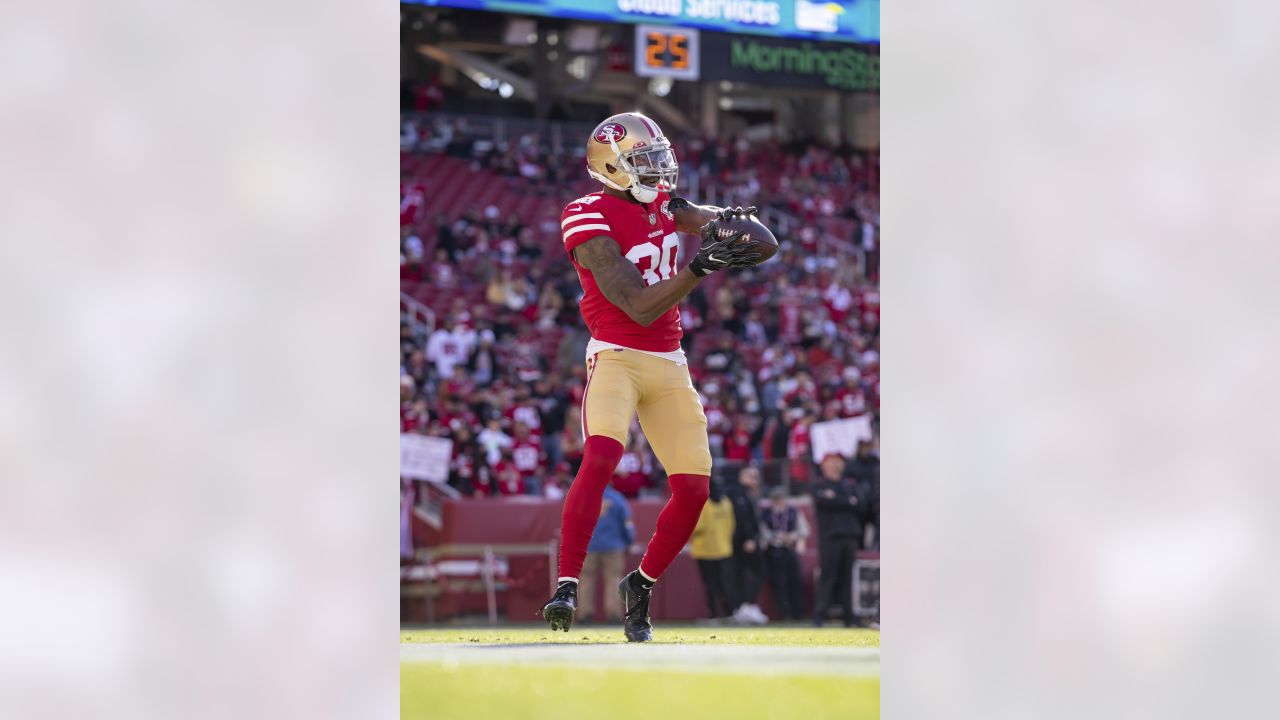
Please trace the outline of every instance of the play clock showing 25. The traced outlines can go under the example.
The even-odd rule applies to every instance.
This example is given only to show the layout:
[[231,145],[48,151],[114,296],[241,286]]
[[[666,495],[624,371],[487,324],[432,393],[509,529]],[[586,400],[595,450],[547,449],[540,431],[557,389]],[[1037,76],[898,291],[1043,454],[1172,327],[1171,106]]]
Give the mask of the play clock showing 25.
[[651,77],[664,77],[681,80],[699,80],[699,33],[698,29],[673,26],[637,25],[635,32],[635,71],[637,75]]

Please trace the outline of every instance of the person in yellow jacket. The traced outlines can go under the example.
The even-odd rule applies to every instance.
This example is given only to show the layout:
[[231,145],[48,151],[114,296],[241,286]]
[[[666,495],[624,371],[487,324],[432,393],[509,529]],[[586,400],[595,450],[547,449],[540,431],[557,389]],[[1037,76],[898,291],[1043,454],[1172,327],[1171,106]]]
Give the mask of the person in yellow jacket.
[[705,589],[709,613],[712,619],[731,617],[738,604],[733,579],[733,536],[735,525],[733,505],[718,482],[712,481],[710,485],[710,495],[702,510],[690,542],[690,554],[696,560]]

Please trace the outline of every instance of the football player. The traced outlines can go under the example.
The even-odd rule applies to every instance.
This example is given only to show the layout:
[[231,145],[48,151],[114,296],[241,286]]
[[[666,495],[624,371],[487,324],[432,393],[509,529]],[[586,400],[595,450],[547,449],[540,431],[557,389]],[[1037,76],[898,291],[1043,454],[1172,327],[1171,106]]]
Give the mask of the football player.
[[[653,638],[648,609],[651,589],[692,534],[708,495],[711,464],[706,420],[680,344],[682,333],[678,303],[713,271],[756,265],[757,249],[718,229],[715,221],[755,214],[755,207],[725,209],[695,205],[671,194],[677,188],[678,164],[671,145],[653,120],[639,113],[621,113],[602,121],[587,140],[587,173],[605,187],[568,204],[561,217],[563,242],[585,291],[579,307],[592,337],[587,348],[588,379],[582,402],[583,460],[563,507],[557,590],[542,610],[552,629],[568,631],[574,619],[578,578],[601,507],[602,494],[628,444],[628,430],[636,413],[646,438],[667,473],[671,497],[659,515],[655,532],[638,567],[622,579],[618,587],[625,610],[624,633],[629,641],[640,642]],[[701,249],[684,269],[676,268],[679,232],[702,233]]]

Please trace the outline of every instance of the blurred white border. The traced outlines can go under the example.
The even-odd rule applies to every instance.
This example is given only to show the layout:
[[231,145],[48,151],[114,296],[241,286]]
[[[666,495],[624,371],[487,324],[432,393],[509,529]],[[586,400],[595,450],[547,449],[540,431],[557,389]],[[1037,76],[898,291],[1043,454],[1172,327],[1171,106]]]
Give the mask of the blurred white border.
[[0,474],[0,718],[391,718],[397,713],[397,659],[395,354],[397,266],[393,204],[397,178],[398,8],[391,3],[321,1],[289,4],[7,3],[0,24],[0,128],[6,143],[0,173]]
[[1280,394],[1274,360],[1280,341],[1276,275],[1280,234],[1279,45],[1280,9],[1257,3],[1044,4],[920,1],[883,6],[883,197],[884,392],[883,703],[886,718],[1236,718],[1274,715],[1263,680],[1273,678],[1280,617],[1274,556],[1280,427],[1274,416]]

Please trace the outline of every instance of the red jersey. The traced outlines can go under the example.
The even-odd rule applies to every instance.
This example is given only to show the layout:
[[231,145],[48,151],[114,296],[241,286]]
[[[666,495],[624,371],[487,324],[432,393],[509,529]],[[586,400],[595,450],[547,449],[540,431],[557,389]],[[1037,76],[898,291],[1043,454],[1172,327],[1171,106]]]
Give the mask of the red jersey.
[[730,429],[729,418],[717,404],[708,404],[703,406],[705,415],[707,419],[707,426],[708,440],[714,451],[721,451],[724,436]]
[[751,433],[743,428],[736,428],[724,442],[724,454],[726,459],[732,461],[745,462],[750,459],[751,447]]
[[811,461],[809,457],[811,450],[809,427],[803,423],[797,423],[791,430],[789,435],[787,449],[790,465],[791,479],[804,482],[808,480]]
[[421,427],[427,418],[422,417],[416,410],[411,407],[402,407],[400,415],[401,421],[401,433],[407,433],[412,432]]
[[642,457],[640,453],[628,452],[623,454],[615,471],[612,482],[615,488],[626,497],[631,498],[638,497],[640,490],[647,485],[648,477],[651,471],[647,458]]
[[812,402],[817,400],[817,387],[810,381],[803,384],[797,383],[795,389],[785,395],[783,400],[785,405],[791,405],[800,402]]
[[406,187],[402,182],[401,189],[401,198],[400,209],[402,226],[412,224],[416,221],[418,212],[425,203],[425,188],[420,182]]
[[515,439],[512,448],[512,463],[520,472],[522,476],[530,475],[538,471],[542,465],[542,452],[541,447],[532,436],[524,439]]
[[561,217],[562,237],[585,292],[579,307],[592,338],[634,349],[657,352],[677,351],[682,334],[679,309],[675,305],[647,327],[641,326],[610,302],[599,289],[591,272],[580,265],[573,256],[574,248],[597,236],[606,235],[617,243],[622,255],[637,266],[647,286],[676,275],[676,257],[680,243],[673,215],[668,209],[669,194],[660,192],[654,202],[642,204],[597,191],[567,204]]
[[866,406],[865,398],[861,390],[856,388],[849,388],[845,386],[836,391],[836,398],[841,404],[841,414],[844,418],[859,415],[865,412]]
[[494,471],[495,480],[491,481],[496,485],[498,495],[525,495],[525,484],[523,476],[517,471],[513,472],[514,465],[505,460],[498,463]]
[[455,442],[451,459],[450,466],[453,476],[460,480],[471,480],[476,474],[476,470],[473,453],[466,449],[460,444]]
[[514,426],[514,422],[520,422],[529,427],[533,434],[537,435],[540,434],[541,424],[540,415],[536,407],[532,403],[521,405],[513,405],[507,408],[503,414]]

